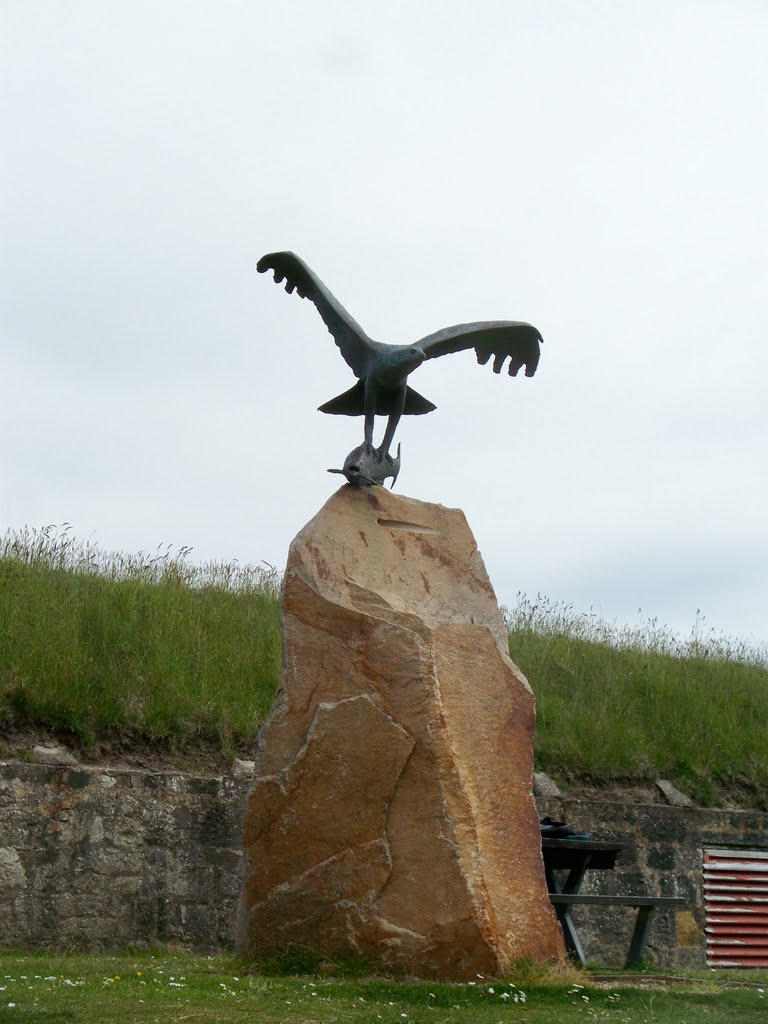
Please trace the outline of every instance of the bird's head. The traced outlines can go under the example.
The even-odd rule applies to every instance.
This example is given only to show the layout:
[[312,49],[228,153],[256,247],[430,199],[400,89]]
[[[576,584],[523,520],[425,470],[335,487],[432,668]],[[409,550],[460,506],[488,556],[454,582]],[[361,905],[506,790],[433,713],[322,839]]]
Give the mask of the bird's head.
[[410,373],[423,363],[426,357],[422,349],[416,346],[404,346],[398,350],[397,355],[400,365],[405,372]]

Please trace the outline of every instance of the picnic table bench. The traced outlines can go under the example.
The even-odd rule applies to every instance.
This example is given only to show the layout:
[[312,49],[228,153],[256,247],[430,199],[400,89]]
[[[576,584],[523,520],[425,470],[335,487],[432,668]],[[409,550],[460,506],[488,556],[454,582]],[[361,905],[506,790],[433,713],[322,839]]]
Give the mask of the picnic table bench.
[[[549,897],[554,906],[562,928],[567,952],[583,966],[587,961],[576,929],[570,914],[570,908],[575,905],[594,906],[632,906],[638,911],[625,964],[628,968],[641,960],[646,947],[650,925],[656,909],[667,909],[686,906],[687,900],[677,897],[659,897],[620,895],[592,895],[579,892],[587,870],[612,870],[618,856],[625,848],[624,844],[594,841],[543,838],[542,849]],[[561,886],[556,871],[568,871],[565,881]]]

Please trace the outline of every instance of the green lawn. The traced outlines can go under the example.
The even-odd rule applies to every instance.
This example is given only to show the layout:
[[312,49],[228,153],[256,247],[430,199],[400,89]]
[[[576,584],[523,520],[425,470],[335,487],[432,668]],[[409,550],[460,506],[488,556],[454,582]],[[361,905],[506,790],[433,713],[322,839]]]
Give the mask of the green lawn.
[[0,1022],[32,1022],[94,1024],[143,1024],[257,1022],[261,1024],[376,1024],[381,1021],[391,1024],[566,1024],[595,1021],[634,1024],[764,1024],[768,1010],[765,993],[755,988],[719,988],[712,981],[648,989],[609,984],[598,989],[588,978],[557,984],[536,984],[477,980],[474,984],[419,983],[363,977],[341,978],[307,975],[290,976],[249,973],[246,965],[232,957],[140,952],[111,956],[86,954],[55,955],[0,952]]

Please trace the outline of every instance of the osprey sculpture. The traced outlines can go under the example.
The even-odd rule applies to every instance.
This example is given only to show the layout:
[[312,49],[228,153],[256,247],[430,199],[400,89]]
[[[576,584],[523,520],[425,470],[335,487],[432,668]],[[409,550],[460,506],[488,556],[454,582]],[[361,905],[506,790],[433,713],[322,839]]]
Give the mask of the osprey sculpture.
[[[534,376],[539,360],[542,339],[538,330],[528,323],[513,321],[493,321],[462,324],[445,328],[410,345],[391,345],[372,340],[307,265],[292,252],[277,252],[264,255],[256,264],[259,274],[272,270],[275,282],[285,281],[285,289],[313,302],[345,360],[359,380],[352,388],[318,407],[324,413],[365,417],[363,444],[348,454],[343,469],[329,471],[343,473],[350,483],[369,485],[382,483],[388,477],[393,477],[393,486],[400,468],[400,451],[393,459],[390,450],[401,415],[424,415],[436,407],[407,384],[408,376],[426,360],[474,347],[479,364],[486,364],[494,356],[493,371],[499,374],[508,357],[508,374],[515,377],[523,365],[526,377]],[[381,446],[374,449],[373,436],[375,415],[387,415],[388,420]]]

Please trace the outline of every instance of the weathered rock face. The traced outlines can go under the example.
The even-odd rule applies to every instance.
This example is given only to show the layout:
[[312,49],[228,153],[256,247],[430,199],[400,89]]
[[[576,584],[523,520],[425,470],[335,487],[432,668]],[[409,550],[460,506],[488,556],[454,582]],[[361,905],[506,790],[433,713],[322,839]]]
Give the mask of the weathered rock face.
[[421,975],[460,979],[493,975],[518,958],[549,960],[562,957],[562,937],[545,889],[536,810],[531,796],[534,698],[526,681],[507,656],[506,630],[479,553],[462,512],[401,497],[381,488],[365,490],[344,486],[297,536],[290,550],[283,591],[284,668],[277,703],[260,736],[253,787],[247,804],[245,827],[246,879],[239,926],[239,946],[255,954],[298,944],[328,953],[360,952],[375,962]]

